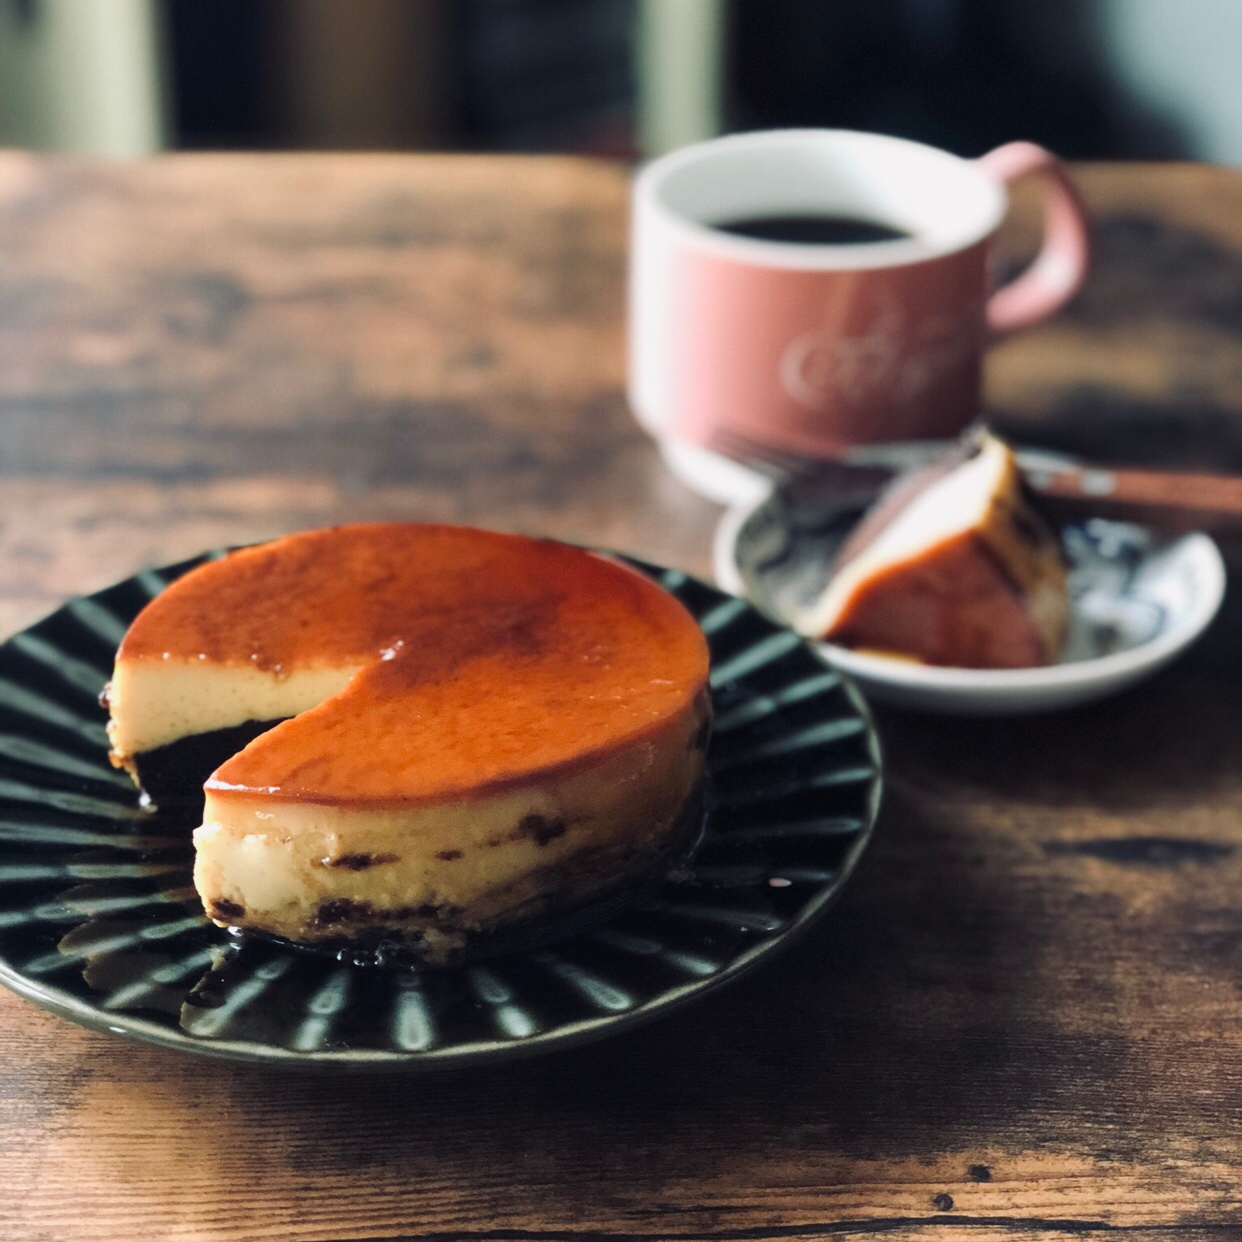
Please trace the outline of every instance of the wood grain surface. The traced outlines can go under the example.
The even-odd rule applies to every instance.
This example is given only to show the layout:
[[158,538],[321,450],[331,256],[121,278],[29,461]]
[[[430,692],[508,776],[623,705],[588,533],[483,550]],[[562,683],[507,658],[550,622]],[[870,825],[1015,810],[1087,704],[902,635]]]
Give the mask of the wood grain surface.
[[[191,1059],[86,1031],[0,994],[0,1238],[14,1242],[448,1240],[753,1242],[838,1238],[1242,1238],[1242,604],[1236,591],[1205,641],[1179,665],[1116,701],[1045,719],[984,723],[882,713],[889,791],[873,849],[840,907],[773,967],[648,1028],[583,1050],[467,1073],[340,1080]],[[627,413],[622,389],[626,170],[556,159],[383,156],[188,156],[106,165],[0,154],[0,628],[7,634],[74,594],[211,545],[360,517],[445,518],[611,545],[705,575],[716,510],[672,482]],[[1083,299],[1052,324],[999,346],[990,362],[988,409],[1005,430],[1111,461],[1242,471],[1242,175],[1203,167],[1103,166],[1078,170],[1096,221],[1099,266]],[[1020,201],[1011,246],[1026,245],[1028,204]]]

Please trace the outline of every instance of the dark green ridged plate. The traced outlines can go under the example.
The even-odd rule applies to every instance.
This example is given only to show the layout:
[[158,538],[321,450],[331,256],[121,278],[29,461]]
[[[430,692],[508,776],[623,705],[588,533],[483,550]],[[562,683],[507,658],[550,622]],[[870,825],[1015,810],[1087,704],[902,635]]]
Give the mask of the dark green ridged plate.
[[859,695],[802,642],[742,602],[676,572],[630,562],[678,596],[697,617],[711,644],[715,732],[709,751],[711,804],[701,844],[652,896],[543,948],[447,969],[402,972],[347,965],[261,941],[238,941],[205,919],[191,884],[191,823],[141,809],[128,779],[110,769],[99,693],[109,675],[116,645],[141,606],[202,558],[137,576],[65,607],[0,647],[0,982],[48,1009],[93,1028],[199,1054],[276,1064],[354,1070],[425,1067],[504,1058],[598,1038],[647,1020],[736,977],[785,945],[823,912],[850,876],[870,835],[880,796],[880,759],[872,725]]

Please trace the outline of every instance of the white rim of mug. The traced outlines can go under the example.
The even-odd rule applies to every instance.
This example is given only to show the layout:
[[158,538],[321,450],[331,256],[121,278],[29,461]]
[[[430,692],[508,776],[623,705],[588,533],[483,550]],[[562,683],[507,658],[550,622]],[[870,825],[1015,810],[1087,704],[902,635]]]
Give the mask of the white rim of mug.
[[[930,145],[888,135],[853,130],[808,128],[755,131],[725,136],[687,146],[653,160],[640,171],[634,183],[634,200],[696,249],[756,266],[808,271],[857,271],[914,266],[965,251],[994,235],[1008,210],[1008,189],[974,162]],[[661,194],[667,179],[707,157],[731,151],[798,143],[822,145],[842,138],[936,158],[971,178],[993,201],[986,228],[978,228],[966,239],[931,245],[917,239],[900,239],[869,243],[810,244],[768,241],[729,234],[680,212],[666,202]]]

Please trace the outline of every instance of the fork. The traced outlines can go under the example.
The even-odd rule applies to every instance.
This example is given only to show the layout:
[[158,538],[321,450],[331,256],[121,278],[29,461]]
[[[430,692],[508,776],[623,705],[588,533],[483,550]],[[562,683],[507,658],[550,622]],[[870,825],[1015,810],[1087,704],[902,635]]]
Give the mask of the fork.
[[[1172,529],[1242,532],[1242,476],[1201,472],[1167,471],[1082,463],[1040,449],[1015,449],[1026,483],[1056,517],[1067,519],[1095,516],[1133,520]],[[873,496],[903,470],[928,463],[945,450],[943,442],[911,442],[866,446],[839,458],[802,456],[762,444],[733,432],[717,429],[709,447],[765,477],[781,490],[796,485],[800,495],[846,493],[851,503],[868,492]]]

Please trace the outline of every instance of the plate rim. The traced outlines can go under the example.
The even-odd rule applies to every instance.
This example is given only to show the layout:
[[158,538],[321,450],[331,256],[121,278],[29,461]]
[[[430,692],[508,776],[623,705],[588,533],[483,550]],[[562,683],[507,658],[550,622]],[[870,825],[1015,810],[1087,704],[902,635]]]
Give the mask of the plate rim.
[[[1181,555],[1194,562],[1204,577],[1203,589],[1197,593],[1187,615],[1171,627],[1126,650],[1053,665],[1020,669],[981,669],[925,665],[864,653],[819,640],[804,639],[836,668],[866,684],[875,683],[914,695],[951,698],[964,709],[970,698],[988,699],[1011,695],[1030,703],[1046,695],[1094,692],[1101,695],[1123,688],[1148,672],[1153,673],[1196,641],[1214,620],[1223,603],[1227,587],[1227,569],[1218,544],[1204,531],[1178,533],[1166,546],[1182,548]],[[748,520],[773,498],[771,493],[755,502],[729,507],[718,522],[713,539],[713,573],[718,587],[748,602],[772,622],[789,628],[789,620],[774,616],[749,596],[736,557],[737,543]]]

